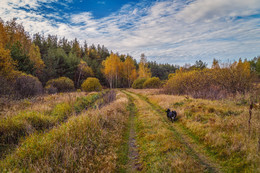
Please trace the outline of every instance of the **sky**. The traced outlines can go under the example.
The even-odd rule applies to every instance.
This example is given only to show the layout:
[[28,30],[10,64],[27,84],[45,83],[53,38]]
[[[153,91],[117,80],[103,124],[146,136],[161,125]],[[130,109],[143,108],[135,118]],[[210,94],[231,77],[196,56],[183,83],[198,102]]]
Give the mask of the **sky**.
[[260,0],[154,0],[0,0],[0,16],[2,20],[6,21],[16,18],[18,23],[21,23],[30,34],[40,33],[46,36],[49,34],[67,38],[71,40],[76,38],[82,43],[86,40],[89,45],[94,44],[105,45],[108,49],[121,54],[129,54],[139,61],[141,53],[144,53],[149,61],[156,61],[159,63],[167,63],[181,65],[187,63],[194,64],[196,60],[201,60],[209,64],[211,64],[214,57],[222,62],[231,62],[240,58],[252,59],[252,58],[260,55]]

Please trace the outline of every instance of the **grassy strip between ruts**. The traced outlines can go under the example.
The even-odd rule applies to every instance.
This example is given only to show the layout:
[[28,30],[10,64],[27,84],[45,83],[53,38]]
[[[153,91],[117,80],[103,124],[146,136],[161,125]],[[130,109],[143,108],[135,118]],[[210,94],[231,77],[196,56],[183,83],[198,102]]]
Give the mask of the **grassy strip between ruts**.
[[128,96],[128,100],[127,111],[129,112],[129,116],[127,124],[124,129],[123,138],[122,142],[117,153],[118,157],[117,161],[117,165],[116,172],[121,172],[119,173],[127,172],[127,164],[129,160],[128,156],[129,152],[129,145],[128,143],[129,141],[131,121],[134,121],[133,116],[136,112],[136,108],[133,102],[133,98],[126,94]]
[[157,113],[159,112],[154,111],[146,101],[144,101],[134,94],[127,92],[134,97],[136,106],[138,111],[135,124],[136,124],[137,134],[137,141],[139,149],[140,159],[142,163],[143,168],[142,172],[200,172],[209,171],[206,166],[202,164],[195,159],[190,155],[189,151],[187,151],[186,146],[181,143],[176,135],[169,127],[164,121],[162,117]]
[[0,146],[2,146],[3,150],[1,150],[1,157],[8,153],[10,149],[16,145],[22,137],[28,136],[28,135],[36,132],[40,132],[51,128],[54,126],[63,122],[70,116],[74,114],[74,112],[78,113],[85,109],[86,109],[92,106],[96,100],[100,98],[103,94],[107,92],[106,90],[105,92],[95,93],[90,94],[86,96],[77,98],[76,102],[66,102],[57,104],[50,112],[44,114],[40,112],[35,111],[31,112],[23,112],[15,116],[0,119]]
[[[260,167],[256,165],[259,163],[259,157],[256,152],[252,153],[252,151],[255,147],[256,142],[248,137],[246,141],[241,137],[241,133],[245,133],[242,129],[243,125],[241,121],[243,122],[245,118],[244,113],[240,115],[238,114],[230,115],[222,114],[226,110],[230,110],[227,112],[243,112],[244,108],[233,103],[225,103],[228,101],[214,101],[198,99],[192,99],[178,98],[181,96],[150,95],[149,99],[140,93],[139,96],[143,99],[160,112],[164,112],[169,105],[174,105],[174,107],[180,113],[179,117],[179,121],[174,123],[174,126],[178,128],[178,131],[192,139],[192,142],[199,146],[202,150],[201,151],[211,158],[211,160],[220,164],[224,171],[237,172],[257,171]],[[192,115],[186,114],[191,109]],[[245,148],[243,147],[248,145],[253,147]],[[176,104],[181,103],[183,104],[180,106]],[[176,101],[175,97],[177,98],[177,103]],[[256,109],[255,113],[257,113]],[[251,138],[253,138],[252,134]]]
[[122,136],[128,120],[128,115],[126,110],[127,100],[126,96],[123,94],[117,94],[117,100],[100,110],[91,110],[71,118],[65,123],[58,127],[56,127],[46,133],[38,134],[34,134],[25,139],[15,152],[5,158],[7,159],[0,161],[0,172],[69,172],[112,172],[116,170],[117,158],[117,153],[119,146],[122,142]]

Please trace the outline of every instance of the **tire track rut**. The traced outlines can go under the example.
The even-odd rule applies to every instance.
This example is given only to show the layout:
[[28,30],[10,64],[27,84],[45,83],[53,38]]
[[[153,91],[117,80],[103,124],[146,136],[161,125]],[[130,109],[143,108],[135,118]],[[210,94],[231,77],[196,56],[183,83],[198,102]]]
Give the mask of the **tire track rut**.
[[174,132],[176,138],[185,146],[187,154],[188,153],[189,154],[202,165],[206,168],[205,172],[222,172],[223,168],[214,160],[205,153],[205,149],[201,146],[197,144],[196,143],[183,129],[179,123],[176,123],[172,124],[172,123],[168,121],[166,116],[164,117],[165,112],[158,106],[153,104],[145,97],[141,95],[129,91],[125,91],[136,99],[136,97],[140,98],[141,100],[145,102],[161,117],[163,122],[168,126],[168,128]]

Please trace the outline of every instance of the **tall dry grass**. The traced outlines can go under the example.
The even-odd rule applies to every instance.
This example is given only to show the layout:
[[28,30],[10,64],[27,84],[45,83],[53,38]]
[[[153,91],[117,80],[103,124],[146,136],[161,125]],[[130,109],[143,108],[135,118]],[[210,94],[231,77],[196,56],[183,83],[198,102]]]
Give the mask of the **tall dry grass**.
[[19,100],[9,100],[4,98],[0,98],[0,117],[8,117],[17,115],[19,112],[30,111],[35,111],[44,113],[45,112],[51,111],[56,104],[62,103],[66,102],[66,103],[70,102],[74,102],[78,97],[81,97],[86,95],[89,93],[81,92],[72,92],[70,93],[61,93],[49,95],[38,96],[36,97]]
[[23,172],[114,172],[116,168],[117,155],[117,151],[122,139],[122,134],[128,118],[128,114],[126,110],[127,99],[125,95],[119,94],[116,101],[105,107],[99,110],[91,110],[72,118],[61,126],[55,128],[44,134],[35,134],[29,137],[19,146],[15,152],[0,162],[0,171]]
[[180,142],[179,138],[170,127],[166,122],[165,124],[163,117],[144,101],[143,101],[138,97],[132,95],[136,101],[134,101],[138,112],[135,118],[136,129],[137,139],[138,148],[140,156],[140,162],[142,165],[142,171],[145,172],[204,172],[206,168],[191,156],[193,155],[189,152],[184,144]]
[[198,138],[200,143],[202,143],[208,148],[210,153],[225,165],[232,168],[236,172],[249,172],[253,171],[260,172],[259,162],[260,163],[259,149],[260,119],[260,107],[254,106],[253,111],[250,128],[251,133],[249,135],[249,127],[248,123],[249,117],[249,104],[242,99],[240,100],[213,100],[197,99],[181,96],[166,95],[160,94],[162,95],[150,95],[148,96],[151,102],[160,106],[165,109],[169,108],[177,111],[178,115],[178,122],[192,134],[194,138]]
[[87,109],[92,107],[96,101],[104,95],[107,91],[98,93],[91,93],[86,96],[77,98],[72,100],[70,96],[62,97],[61,101],[65,101],[61,103],[58,103],[50,110],[46,112],[42,113],[41,110],[37,111],[27,111],[31,109],[29,109],[22,111],[17,114],[12,116],[8,116],[4,118],[0,118],[0,157],[4,157],[9,151],[17,145],[22,138],[34,133],[46,131],[66,121],[69,117],[81,112]]

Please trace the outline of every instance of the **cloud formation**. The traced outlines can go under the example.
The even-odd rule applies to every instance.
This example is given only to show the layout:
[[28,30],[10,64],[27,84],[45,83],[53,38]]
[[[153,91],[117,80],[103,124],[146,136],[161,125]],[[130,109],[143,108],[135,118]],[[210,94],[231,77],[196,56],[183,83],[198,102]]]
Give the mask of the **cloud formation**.
[[[118,11],[112,13],[108,16],[100,19],[95,19],[91,12],[88,11],[77,14],[63,14],[61,10],[51,14],[45,14],[38,10],[43,3],[38,0],[13,0],[10,4],[10,0],[1,0],[0,15],[5,21],[17,16],[19,24],[21,22],[30,33],[34,33],[38,32],[48,34],[53,34],[71,39],[76,37],[82,41],[86,40],[90,44],[103,44],[111,50],[123,53],[128,53],[138,60],[141,53],[145,53],[149,60],[165,63],[179,64],[192,63],[199,59],[211,63],[213,58],[225,60],[232,60],[240,58],[251,58],[260,54],[259,45],[260,47],[260,5],[259,0],[213,0],[194,0],[190,1],[174,0],[167,0],[151,2],[145,1],[135,4],[126,4]],[[54,3],[61,3],[56,0],[45,0],[43,5]]]

